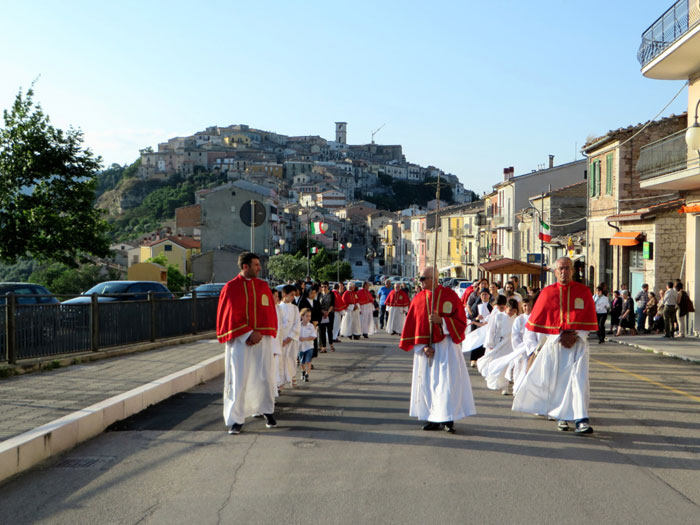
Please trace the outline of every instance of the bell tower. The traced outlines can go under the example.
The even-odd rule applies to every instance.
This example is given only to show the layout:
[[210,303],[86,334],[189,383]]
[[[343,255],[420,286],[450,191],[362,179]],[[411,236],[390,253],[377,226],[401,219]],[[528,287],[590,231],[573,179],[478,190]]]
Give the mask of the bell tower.
[[347,122],[335,122],[336,131],[335,129],[336,142],[343,144],[347,144]]

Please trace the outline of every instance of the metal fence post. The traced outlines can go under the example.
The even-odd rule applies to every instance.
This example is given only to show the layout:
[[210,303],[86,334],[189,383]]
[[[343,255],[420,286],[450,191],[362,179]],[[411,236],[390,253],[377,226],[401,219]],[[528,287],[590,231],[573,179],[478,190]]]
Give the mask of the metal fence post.
[[156,340],[157,325],[156,320],[156,308],[155,299],[153,291],[148,291],[148,299],[150,307],[150,341],[152,342]]
[[197,294],[196,290],[192,290],[192,334],[198,334],[198,305]]
[[91,350],[95,352],[99,350],[99,309],[98,294],[94,293],[91,296]]
[[11,292],[6,294],[6,332],[7,354],[8,362],[11,364],[16,364],[17,359],[16,344],[16,298],[14,293]]

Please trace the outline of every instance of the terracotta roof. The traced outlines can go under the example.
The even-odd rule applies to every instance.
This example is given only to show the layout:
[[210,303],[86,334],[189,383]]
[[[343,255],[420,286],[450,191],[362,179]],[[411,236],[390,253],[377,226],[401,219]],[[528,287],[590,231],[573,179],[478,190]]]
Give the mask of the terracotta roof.
[[611,221],[629,221],[644,220],[653,217],[658,214],[661,213],[674,210],[679,210],[685,203],[685,198],[677,198],[672,200],[646,207],[637,209],[607,217],[606,220]]
[[151,247],[163,242],[167,240],[172,242],[186,249],[197,249],[201,248],[201,242],[190,237],[184,236],[168,236],[168,237],[156,240],[148,243],[145,243],[141,246]]

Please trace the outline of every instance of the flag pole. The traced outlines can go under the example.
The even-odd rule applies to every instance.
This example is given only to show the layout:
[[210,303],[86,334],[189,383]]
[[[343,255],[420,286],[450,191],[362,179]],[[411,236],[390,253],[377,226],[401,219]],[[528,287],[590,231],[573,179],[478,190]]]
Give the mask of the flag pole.
[[[440,192],[440,172],[438,171],[437,179],[436,200],[435,227],[435,238],[433,258],[433,274],[431,294],[431,299],[429,316],[434,313],[435,289],[438,277],[437,259],[439,231]],[[433,340],[434,324],[429,320],[429,345],[432,349]],[[429,357],[428,365],[432,367],[433,358]]]

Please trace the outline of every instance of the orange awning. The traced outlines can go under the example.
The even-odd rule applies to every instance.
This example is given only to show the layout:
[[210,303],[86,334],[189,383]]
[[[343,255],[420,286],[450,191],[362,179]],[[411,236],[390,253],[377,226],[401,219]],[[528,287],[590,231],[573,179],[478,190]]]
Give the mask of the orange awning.
[[610,246],[634,246],[639,244],[640,242],[639,238],[642,236],[642,232],[616,232],[610,240]]
[[695,204],[691,205],[684,205],[679,209],[679,213],[696,213],[700,212],[700,205],[698,204]]

